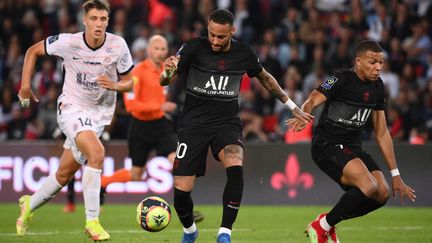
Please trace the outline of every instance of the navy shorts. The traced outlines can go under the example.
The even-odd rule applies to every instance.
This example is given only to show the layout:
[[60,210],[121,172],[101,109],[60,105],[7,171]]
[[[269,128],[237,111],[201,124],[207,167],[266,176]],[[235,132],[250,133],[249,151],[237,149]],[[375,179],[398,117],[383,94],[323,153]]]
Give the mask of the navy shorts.
[[377,170],[382,171],[378,165],[371,155],[362,150],[361,145],[357,144],[337,144],[326,142],[321,142],[313,141],[311,150],[313,159],[316,165],[324,172],[336,182],[345,190],[349,189],[350,187],[343,185],[341,182],[342,173],[344,168],[348,162],[356,158],[362,160],[365,165],[370,172]]
[[210,147],[214,158],[219,161],[218,153],[227,145],[238,145],[243,148],[244,141],[240,126],[227,126],[223,128],[211,128],[189,129],[188,130],[180,129],[178,133],[178,137],[179,141],[177,149],[176,158],[173,167],[173,175],[178,176],[197,176],[197,177],[205,175],[208,150]]
[[133,166],[143,167],[146,163],[149,155],[152,150],[154,150],[156,155],[165,157],[176,150],[177,144],[177,137],[174,131],[172,122],[164,117],[158,120],[146,121],[142,121],[132,117],[131,120],[128,135],[128,139],[129,157],[131,158]]

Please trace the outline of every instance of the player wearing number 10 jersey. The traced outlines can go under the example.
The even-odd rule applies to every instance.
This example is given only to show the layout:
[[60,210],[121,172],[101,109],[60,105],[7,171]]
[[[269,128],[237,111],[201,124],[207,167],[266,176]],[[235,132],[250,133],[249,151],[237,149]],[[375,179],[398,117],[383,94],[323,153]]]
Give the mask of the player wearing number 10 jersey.
[[223,195],[223,215],[220,229],[217,238],[217,242],[231,242],[231,229],[237,215],[241,202],[243,187],[243,140],[241,130],[241,122],[237,115],[238,111],[238,95],[242,76],[246,73],[251,77],[256,77],[262,85],[281,101],[288,104],[296,117],[306,122],[311,119],[311,115],[302,113],[283,91],[273,77],[263,69],[252,48],[247,44],[236,41],[231,38],[235,30],[233,26],[233,16],[228,10],[220,9],[213,12],[208,23],[208,37],[193,39],[184,44],[176,56],[171,56],[165,62],[165,71],[161,74],[160,81],[162,85],[167,85],[178,75],[180,82],[186,82],[186,96],[185,103],[179,118],[178,129],[179,144],[177,148],[176,160],[173,165],[174,185],[174,206],[182,223],[184,234],[181,242],[194,242],[198,236],[198,232],[192,216],[193,204],[191,193],[196,177],[205,175],[207,153],[210,146],[214,158],[220,160],[226,171],[227,181]]

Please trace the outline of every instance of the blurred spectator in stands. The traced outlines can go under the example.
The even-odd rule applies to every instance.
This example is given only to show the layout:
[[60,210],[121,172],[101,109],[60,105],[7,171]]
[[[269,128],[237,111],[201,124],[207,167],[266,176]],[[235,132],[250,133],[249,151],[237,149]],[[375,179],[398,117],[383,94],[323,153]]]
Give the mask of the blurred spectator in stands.
[[403,139],[405,135],[404,126],[404,120],[400,111],[396,106],[390,106],[388,109],[387,115],[388,123],[388,127],[390,134],[394,141],[399,140],[399,141]]
[[409,143],[415,145],[424,145],[426,142],[428,138],[428,132],[425,126],[418,126],[411,129],[409,140]]
[[402,40],[411,35],[410,25],[412,24],[413,19],[410,15],[410,13],[408,7],[405,3],[401,2],[397,4],[396,8],[397,8],[394,13],[393,20],[391,24],[391,33],[392,37],[397,39]]
[[25,131],[25,135],[24,136],[25,140],[35,140],[41,138],[44,131],[44,124],[38,119],[37,112],[33,112],[29,117],[27,120]]
[[19,82],[21,78],[21,74],[23,62],[24,57],[22,52],[20,43],[18,35],[13,35],[9,41],[9,48],[7,51],[6,56],[6,60],[5,65],[7,76],[6,78],[10,78],[12,81],[15,89],[16,88],[17,89]]
[[386,7],[379,1],[373,1],[374,3],[374,10],[375,10],[374,14],[372,14],[368,15],[367,19],[368,27],[369,25],[369,30],[367,34],[367,37],[373,40],[380,42],[382,39],[382,32],[386,29],[390,29],[391,25],[391,18],[388,14]]
[[390,41],[390,47],[387,60],[389,61],[390,65],[390,69],[391,71],[396,73],[400,73],[403,67],[407,60],[406,54],[402,47],[401,41],[397,38],[393,37]]
[[7,125],[7,129],[8,139],[16,140],[17,139],[23,139],[25,135],[26,127],[27,123],[25,118],[24,118],[19,106],[17,102],[12,104],[11,113],[11,118],[8,122]]
[[412,35],[403,40],[403,47],[408,57],[408,61],[412,61],[420,64],[427,67],[428,62],[428,58],[430,54],[432,49],[431,44],[432,46],[431,38],[427,35],[426,28],[427,23],[423,21],[418,21],[411,26]]
[[128,14],[124,8],[118,8],[113,14],[114,16],[112,22],[112,23],[109,28],[109,32],[118,35],[122,37],[130,44],[130,42],[132,38],[132,27],[133,27],[132,23],[128,23],[127,20],[127,14]]
[[389,62],[386,58],[384,61],[380,76],[383,81],[385,88],[388,93],[388,94],[391,99],[395,99],[397,96],[399,89],[399,77],[394,73],[390,70],[390,66]]
[[132,50],[132,56],[134,60],[134,63],[137,63],[145,59],[146,55],[146,50],[151,33],[150,27],[142,25],[137,26],[138,37],[137,37],[133,40],[132,45],[131,52]]
[[264,132],[263,127],[264,116],[272,114],[275,101],[273,97],[258,82],[253,82],[250,78],[245,75],[242,81],[242,88],[239,95],[240,101],[240,117],[242,121],[243,125],[243,135],[247,141],[255,141],[268,142],[268,135]]
[[60,74],[55,70],[54,65],[55,60],[49,57],[47,57],[42,60],[42,69],[34,74],[32,84],[34,92],[37,97],[42,97],[46,95],[50,87],[57,84],[60,84],[62,80]]
[[352,1],[351,4],[351,9],[350,14],[347,21],[348,27],[353,34],[354,42],[356,43],[361,40],[365,38],[367,34],[367,32],[369,28],[365,18],[364,12],[361,5],[360,1]]
[[47,88],[46,95],[42,96],[37,96],[40,97],[38,116],[38,120],[44,125],[44,129],[40,135],[40,138],[49,139],[53,138],[53,134],[57,127],[56,114],[57,116],[57,98],[59,94],[59,84],[55,83],[51,83]]
[[278,49],[277,58],[283,69],[286,70],[290,61],[290,60],[292,49],[296,49],[298,53],[298,56],[301,61],[304,61],[306,57],[306,49],[305,44],[301,42],[299,38],[298,31],[289,31],[283,39],[282,37],[282,41],[280,44]]
[[11,113],[14,100],[13,99],[13,88],[7,83],[2,86],[1,85],[0,94],[0,141],[4,141],[8,138],[8,134],[7,127],[9,122],[12,118],[12,114]]
[[270,52],[271,52],[272,46],[269,44],[264,44],[259,47],[259,49],[258,56],[262,65],[266,70],[268,72],[273,75],[273,77],[279,82],[280,86],[282,82],[281,78],[282,76],[282,70],[281,66],[278,61],[278,60],[273,57]]
[[[297,104],[302,104],[304,101],[304,96],[303,92],[299,88],[302,78],[301,74],[295,66],[289,66],[284,76],[284,90],[291,99]],[[286,120],[293,117],[291,112],[286,105],[284,105],[280,102],[276,102],[274,112],[277,117],[277,126],[275,129],[276,133],[283,137],[287,130]]]
[[305,77],[303,83],[302,92],[303,90],[303,95],[308,96],[314,89],[318,88],[318,86],[322,84],[324,80],[326,80],[328,76],[325,71],[323,65],[315,65],[312,70],[312,72],[308,73]]

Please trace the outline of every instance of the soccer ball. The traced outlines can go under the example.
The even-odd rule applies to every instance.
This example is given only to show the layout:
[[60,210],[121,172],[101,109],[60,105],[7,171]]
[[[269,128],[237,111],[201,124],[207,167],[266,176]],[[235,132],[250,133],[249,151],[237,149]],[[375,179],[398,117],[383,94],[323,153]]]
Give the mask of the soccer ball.
[[159,197],[153,196],[146,198],[138,204],[136,211],[136,218],[138,223],[141,227],[143,229],[150,232],[157,232],[162,230],[167,227],[170,221],[171,217],[171,212],[169,204],[163,199]]

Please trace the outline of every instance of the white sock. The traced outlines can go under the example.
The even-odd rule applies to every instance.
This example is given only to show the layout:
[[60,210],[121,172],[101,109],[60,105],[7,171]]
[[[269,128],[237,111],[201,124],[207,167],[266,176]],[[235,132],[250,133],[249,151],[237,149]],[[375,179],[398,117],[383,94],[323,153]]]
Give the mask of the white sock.
[[324,216],[324,217],[320,219],[320,225],[322,228],[323,229],[326,231],[328,231],[332,228],[331,227],[328,223],[326,219],[326,216]]
[[183,227],[183,231],[188,234],[193,233],[197,230],[197,228],[195,222],[188,228]]
[[225,233],[231,236],[231,231],[233,230],[224,227],[220,227],[218,234],[219,235],[223,233]]
[[40,207],[53,198],[54,198],[55,195],[63,186],[60,185],[56,179],[55,173],[50,175],[44,180],[44,181],[42,185],[30,198],[30,207],[33,211],[34,210]]
[[101,174],[102,170],[89,167],[85,166],[82,179],[83,191],[84,203],[86,216],[86,220],[90,220],[98,218],[100,210],[100,198],[99,198],[101,183]]

